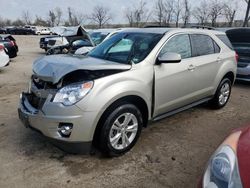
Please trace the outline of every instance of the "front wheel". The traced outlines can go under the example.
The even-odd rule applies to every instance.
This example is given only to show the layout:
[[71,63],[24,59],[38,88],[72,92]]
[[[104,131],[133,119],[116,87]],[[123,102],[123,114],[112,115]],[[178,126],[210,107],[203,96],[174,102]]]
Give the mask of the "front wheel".
[[230,97],[231,93],[231,89],[232,85],[231,81],[228,78],[224,78],[221,82],[217,89],[217,90],[214,97],[210,102],[211,106],[216,109],[219,109],[224,107],[227,103]]
[[112,112],[109,115],[108,114],[101,131],[99,143],[100,149],[103,153],[109,156],[118,156],[123,154],[127,152],[134,146],[138,139],[140,135],[143,123],[142,117],[141,113],[137,107],[131,104],[125,104],[118,107]]

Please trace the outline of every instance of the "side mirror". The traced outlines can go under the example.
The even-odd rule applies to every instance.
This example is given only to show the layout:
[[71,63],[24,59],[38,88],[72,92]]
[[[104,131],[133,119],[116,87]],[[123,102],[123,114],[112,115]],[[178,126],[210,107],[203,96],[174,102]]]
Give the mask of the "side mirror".
[[168,52],[164,54],[163,54],[159,56],[158,56],[156,64],[167,63],[180,63],[181,61],[181,55],[176,53]]

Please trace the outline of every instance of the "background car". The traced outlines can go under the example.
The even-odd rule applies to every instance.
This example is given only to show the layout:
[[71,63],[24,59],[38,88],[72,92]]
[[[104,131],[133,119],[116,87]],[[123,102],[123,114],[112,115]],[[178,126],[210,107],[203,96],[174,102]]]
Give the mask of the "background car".
[[16,40],[12,35],[8,34],[4,35],[0,35],[0,40],[4,40],[11,41],[14,45],[18,53],[19,50]]
[[44,27],[36,27],[36,29],[35,34],[38,35],[52,35],[53,33],[53,32],[49,30],[51,29]]
[[40,40],[39,44],[40,48],[45,50],[46,52],[48,49],[48,42],[49,40],[59,36],[55,35],[54,35],[52,36],[41,37]]
[[6,34],[7,32],[5,28],[0,28],[0,34]]
[[51,49],[47,52],[47,55],[55,54],[66,53],[70,52],[73,53],[78,49],[82,47],[93,47],[95,46],[94,43],[89,35],[85,30],[84,28],[80,26],[81,27],[63,27],[57,28],[51,31],[58,34],[58,36],[54,37],[48,39],[47,48],[47,49]]
[[233,131],[223,142],[212,156],[209,161],[203,177],[201,183],[200,181],[199,187],[210,188],[241,188],[245,187],[246,188],[250,187],[250,162],[249,158],[250,154],[250,127],[244,127],[246,128],[241,128]]
[[238,63],[237,74],[237,80],[248,81],[250,81],[250,29],[248,28],[239,28],[235,29],[231,29],[226,31],[226,33],[228,37],[231,42],[234,49],[237,53],[239,57]]
[[[121,29],[99,29],[92,31],[90,34],[90,36],[93,41],[95,45],[96,46],[100,44],[111,37],[112,36],[117,33],[123,30]],[[82,48],[78,48],[75,52],[76,55],[84,55],[88,53],[88,52],[94,48],[95,47],[80,47]]]
[[0,45],[0,67],[3,67],[8,65],[10,60],[8,55],[6,54],[5,49],[3,45]]
[[34,30],[30,28],[18,27],[10,27],[6,28],[6,30],[8,34],[17,35],[33,35],[35,34]]

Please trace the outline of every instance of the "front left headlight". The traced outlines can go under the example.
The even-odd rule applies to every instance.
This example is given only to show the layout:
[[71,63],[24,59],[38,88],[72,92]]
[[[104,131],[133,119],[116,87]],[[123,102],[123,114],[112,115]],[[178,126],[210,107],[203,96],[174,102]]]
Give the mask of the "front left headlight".
[[53,100],[53,102],[57,103],[61,103],[65,105],[65,106],[69,106],[75,104],[87,95],[93,87],[94,83],[93,81],[87,81],[89,82],[77,83],[68,85],[59,90],[56,94]]
[[236,148],[234,142],[238,142],[237,137],[239,138],[240,133],[234,133],[232,137],[226,140],[226,141],[215,153],[211,158],[209,162],[203,178],[203,188],[242,188],[242,184],[241,181],[238,167],[238,163],[236,153]]

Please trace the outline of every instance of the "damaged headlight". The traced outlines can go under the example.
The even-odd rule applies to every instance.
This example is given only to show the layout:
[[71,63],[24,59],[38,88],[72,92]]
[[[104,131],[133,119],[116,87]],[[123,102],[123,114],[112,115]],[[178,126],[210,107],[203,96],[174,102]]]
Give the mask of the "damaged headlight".
[[92,88],[94,84],[94,82],[93,81],[90,81],[82,83],[77,83],[66,86],[59,90],[56,94],[53,100],[53,102],[57,103],[61,103],[67,106],[73,105],[74,104],[81,100],[81,99],[87,95]]

